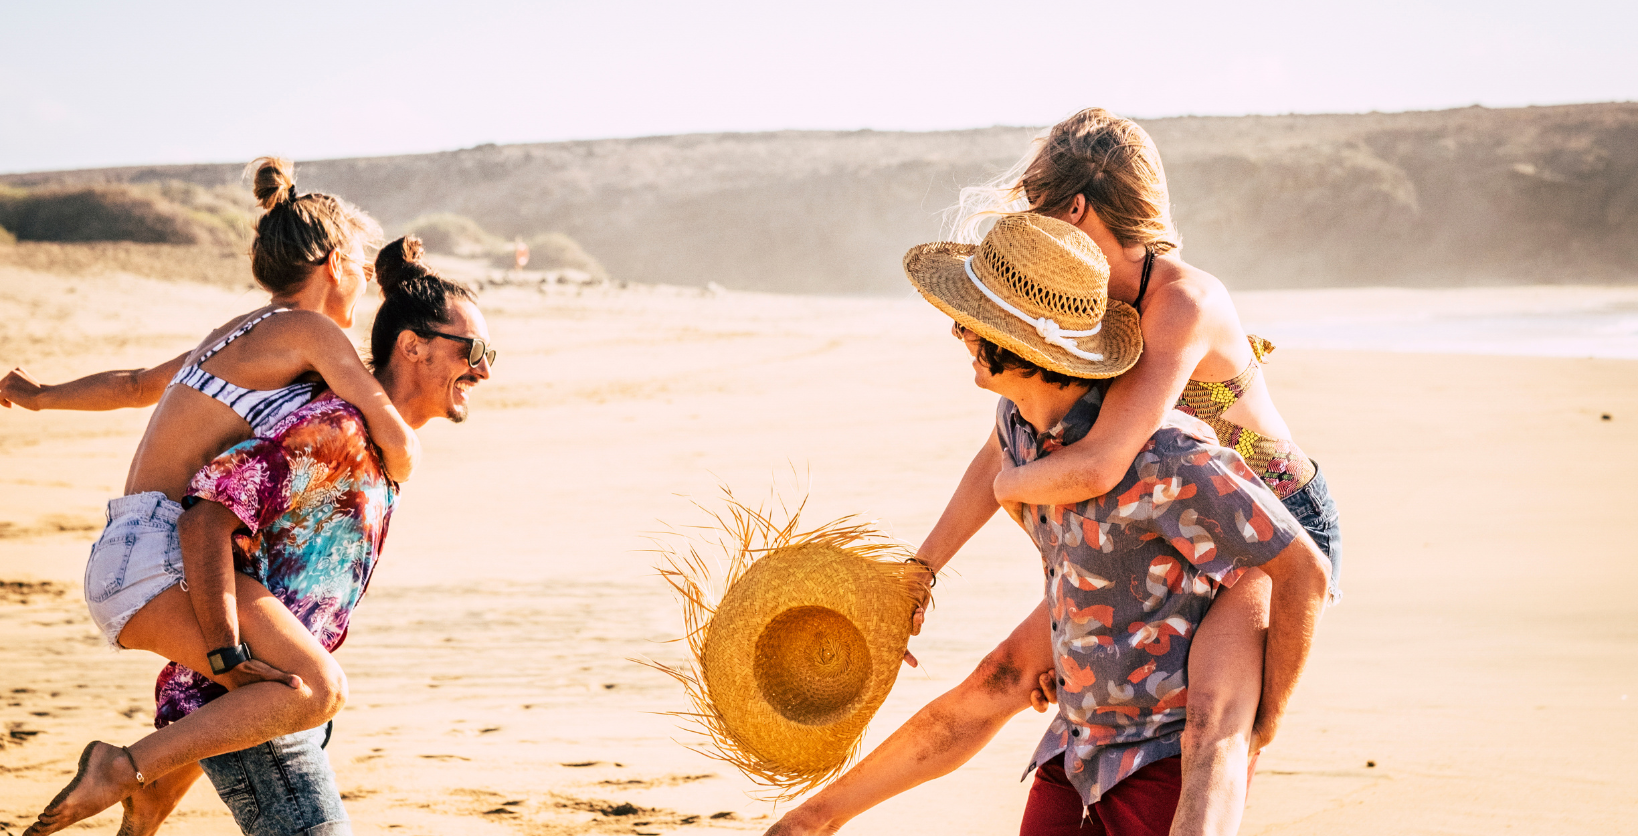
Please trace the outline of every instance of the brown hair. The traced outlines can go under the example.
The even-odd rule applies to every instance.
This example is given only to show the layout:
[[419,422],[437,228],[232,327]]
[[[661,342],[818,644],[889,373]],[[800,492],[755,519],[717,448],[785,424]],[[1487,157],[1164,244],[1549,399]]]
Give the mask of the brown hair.
[[1167,187],[1159,153],[1149,136],[1136,123],[1101,108],[1088,108],[1055,125],[1037,148],[1016,186],[1032,212],[1053,216],[1068,212],[1077,194],[1085,197],[1089,207],[1124,246],[1144,246],[1159,254],[1180,247],[1180,238],[1172,221]]
[[250,250],[252,272],[257,281],[270,292],[279,293],[293,290],[305,282],[314,267],[321,263],[335,250],[345,250],[361,238],[369,245],[381,239],[380,226],[359,208],[335,196],[322,193],[297,194],[291,161],[283,158],[261,157],[249,164],[245,172],[253,178],[253,192],[258,204],[266,211],[256,223],[256,234]]
[[1010,369],[1018,371],[1020,375],[1027,378],[1039,375],[1043,382],[1060,387],[1075,385],[1103,385],[1104,381],[1076,377],[1044,368],[984,337],[978,336],[977,360],[985,365],[992,375],[1000,375]]
[[947,211],[948,238],[975,244],[981,237],[981,223],[988,217],[1026,211],[1057,217],[1068,212],[1077,194],[1085,197],[1089,208],[1110,229],[1122,246],[1144,246],[1160,254],[1180,247],[1181,239],[1172,221],[1168,191],[1159,154],[1150,137],[1136,123],[1100,108],[1088,108],[1054,125],[1044,136],[1036,137],[1029,152],[1009,170],[982,186],[963,188],[958,204]]
[[448,324],[450,302],[460,299],[476,302],[474,294],[465,287],[440,277],[423,263],[424,246],[417,236],[408,235],[394,241],[382,248],[375,260],[376,273],[384,298],[371,327],[370,368],[380,370],[390,358],[399,334],[407,330],[423,335]]

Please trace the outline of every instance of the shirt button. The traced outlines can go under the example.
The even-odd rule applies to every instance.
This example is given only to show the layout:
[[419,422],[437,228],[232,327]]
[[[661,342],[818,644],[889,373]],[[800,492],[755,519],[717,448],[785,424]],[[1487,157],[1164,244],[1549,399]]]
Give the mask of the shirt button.
[[1039,521],[1043,524],[1047,523],[1047,517],[1044,513],[1039,515]]
[[1066,681],[1063,677],[1059,677],[1057,681],[1059,686],[1063,687],[1067,685]]
[[1057,622],[1053,621],[1050,626],[1052,631],[1056,631],[1058,628]]
[[1078,738],[1081,734],[1081,729],[1077,727],[1071,729],[1071,735]]

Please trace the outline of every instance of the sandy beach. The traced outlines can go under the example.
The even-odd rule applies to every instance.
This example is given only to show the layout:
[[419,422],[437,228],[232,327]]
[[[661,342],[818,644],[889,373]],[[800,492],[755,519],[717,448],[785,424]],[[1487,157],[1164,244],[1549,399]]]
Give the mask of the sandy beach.
[[[630,658],[681,661],[679,612],[651,565],[649,533],[702,522],[724,484],[742,497],[810,495],[810,522],[858,513],[912,544],[925,535],[993,421],[994,397],[976,389],[946,321],[919,299],[818,298],[633,286],[622,290],[495,288],[481,298],[501,359],[462,426],[436,421],[421,432],[427,454],[396,511],[382,566],[338,656],[352,687],[329,750],[359,834],[759,833],[777,814],[739,774],[680,745],[694,740],[663,713],[688,708],[680,686]],[[1266,374],[1301,444],[1321,462],[1344,515],[1344,602],[1330,612],[1286,727],[1258,766],[1243,834],[1632,832],[1638,799],[1638,550],[1624,534],[1638,491],[1627,472],[1638,467],[1638,291],[1595,288],[1284,292],[1245,295],[1247,325],[1280,345]],[[80,601],[80,577],[107,498],[117,494],[148,413],[34,413],[0,410],[0,835],[18,833],[69,776],[86,739],[129,742],[151,727],[155,656],[104,650]],[[53,382],[101,369],[154,364],[191,347],[211,326],[263,302],[259,294],[125,276],[70,277],[0,269],[0,362]],[[953,686],[1040,598],[1039,559],[1022,533],[1000,516],[955,561],[924,634],[911,643],[924,666],[903,672],[865,741],[872,746],[930,698]],[[853,821],[844,834],[1014,834],[1028,787],[1018,780],[1047,718],[1026,712],[970,765]],[[165,833],[233,833],[228,812],[206,787],[194,790]],[[118,813],[106,813],[68,832],[113,832]]]

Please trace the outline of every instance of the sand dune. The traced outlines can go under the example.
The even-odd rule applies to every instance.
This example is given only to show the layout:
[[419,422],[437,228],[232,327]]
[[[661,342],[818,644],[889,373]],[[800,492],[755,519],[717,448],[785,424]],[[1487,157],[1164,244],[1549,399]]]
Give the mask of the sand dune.
[[[353,690],[331,749],[358,833],[758,833],[774,810],[745,796],[746,780],[674,742],[687,739],[662,712],[687,707],[678,686],[627,658],[680,659],[678,612],[651,567],[644,533],[703,520],[689,499],[709,502],[722,482],[751,497],[779,483],[791,496],[810,489],[812,521],[861,512],[912,543],[924,535],[990,424],[994,401],[975,388],[941,317],[917,299],[844,299],[634,288],[628,290],[493,290],[482,298],[502,359],[464,425],[430,424],[425,464],[403,497],[382,566],[339,655]],[[1303,444],[1323,463],[1344,512],[1346,601],[1327,615],[1319,647],[1282,738],[1261,763],[1243,833],[1372,833],[1621,832],[1637,816],[1638,644],[1634,643],[1638,554],[1622,532],[1636,495],[1628,471],[1638,466],[1638,363],[1621,360],[1302,349],[1279,323],[1359,314],[1358,297],[1286,296],[1251,319],[1282,347],[1268,368],[1269,381]],[[12,832],[67,779],[80,745],[92,735],[127,742],[146,728],[156,658],[101,650],[78,599],[79,575],[105,499],[117,490],[147,412],[88,414],[0,412],[0,624],[0,833]],[[0,363],[23,363],[44,380],[171,357],[227,315],[260,303],[255,294],[127,277],[64,278],[11,269],[0,273]],[[870,733],[875,742],[927,700],[953,685],[1039,597],[1038,562],[1023,534],[997,520],[957,560],[917,651],[925,667],[904,673]],[[1045,718],[1027,712],[970,766],[857,819],[844,833],[1014,833],[1026,787],[1017,780]],[[194,792],[170,833],[231,833],[229,817],[209,791]],[[112,831],[112,816],[85,830]]]
[[[1482,108],[1395,114],[1187,117],[1144,120],[1165,158],[1176,216],[1191,262],[1217,274],[1235,288],[1631,283],[1638,272],[1638,103],[1612,103],[1494,110]],[[1040,128],[1000,127],[948,132],[788,132],[696,135],[480,147],[432,154],[303,162],[301,186],[343,194],[393,226],[426,212],[457,212],[508,238],[556,230],[573,236],[620,280],[783,292],[896,294],[902,287],[897,265],[908,246],[938,238],[940,211],[954,202],[958,187],[978,183],[1016,162]],[[243,161],[215,165],[154,166],[0,176],[0,184],[31,186],[181,180],[207,187],[238,182]]]

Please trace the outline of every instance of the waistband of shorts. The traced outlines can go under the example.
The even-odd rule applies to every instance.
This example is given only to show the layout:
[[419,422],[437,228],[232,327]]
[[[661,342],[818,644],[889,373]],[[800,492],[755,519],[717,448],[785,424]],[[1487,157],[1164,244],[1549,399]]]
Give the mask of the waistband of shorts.
[[107,521],[111,522],[120,517],[141,517],[156,518],[174,523],[178,520],[183,510],[180,504],[171,500],[162,492],[150,491],[120,497],[110,500],[107,505],[106,512]]

